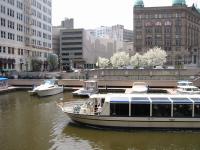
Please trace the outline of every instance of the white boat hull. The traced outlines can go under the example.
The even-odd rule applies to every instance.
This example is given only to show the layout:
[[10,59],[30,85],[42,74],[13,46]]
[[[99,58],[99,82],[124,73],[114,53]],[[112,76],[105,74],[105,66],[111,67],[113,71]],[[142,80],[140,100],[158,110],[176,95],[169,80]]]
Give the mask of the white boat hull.
[[99,92],[97,91],[89,91],[82,88],[76,91],[72,92],[73,96],[87,97],[89,97],[93,94],[95,94]]
[[48,96],[58,94],[63,92],[63,87],[58,87],[54,88],[51,88],[43,90],[40,90],[36,91],[38,95],[42,97],[43,96]]
[[69,113],[67,113],[70,118],[74,121],[80,123],[88,125],[96,126],[109,127],[131,128],[189,128],[193,129],[191,128],[197,129],[195,128],[200,128],[200,119],[198,118],[152,118],[146,117],[148,118],[143,118],[137,117],[139,118],[133,117],[110,117],[94,115],[84,115]]

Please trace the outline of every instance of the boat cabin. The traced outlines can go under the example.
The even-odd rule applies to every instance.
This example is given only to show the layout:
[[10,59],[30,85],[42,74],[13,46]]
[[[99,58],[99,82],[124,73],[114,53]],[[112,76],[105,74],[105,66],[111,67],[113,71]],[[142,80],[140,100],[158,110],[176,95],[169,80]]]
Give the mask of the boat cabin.
[[175,118],[193,118],[195,117],[200,118],[200,95],[179,95],[159,94],[161,95],[155,94],[120,94],[108,94],[104,97],[97,97],[96,99],[94,94],[92,99],[96,101],[100,100],[99,101],[101,107],[102,105],[102,110],[100,114],[101,115],[105,116],[122,117],[165,117],[170,118],[168,117]]
[[193,82],[186,80],[182,80],[184,81],[178,81],[177,83],[177,87],[182,86],[193,86]]
[[91,80],[86,80],[88,81],[84,81],[83,87],[85,90],[98,91],[98,85],[97,81]]

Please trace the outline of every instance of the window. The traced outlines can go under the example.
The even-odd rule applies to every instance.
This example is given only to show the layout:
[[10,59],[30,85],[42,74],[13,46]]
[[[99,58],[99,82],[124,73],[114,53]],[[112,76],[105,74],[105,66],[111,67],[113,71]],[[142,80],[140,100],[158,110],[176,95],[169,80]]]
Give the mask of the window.
[[1,26],[5,26],[4,27],[6,26],[6,22],[4,18],[1,18]]
[[171,117],[171,104],[153,104],[152,107],[152,116],[155,117]]
[[3,53],[6,53],[6,47],[3,47]]
[[187,104],[174,104],[173,107],[173,116],[176,117],[192,117],[192,103],[191,105]]
[[150,100],[149,102],[148,98],[142,97],[134,97],[130,100],[132,100],[131,103],[131,116],[136,117],[150,117]]
[[6,32],[5,31],[1,31],[1,38],[6,38]]
[[173,101],[173,116],[176,117],[192,117],[192,111],[193,105],[192,101],[191,101],[187,98],[171,98]]
[[194,102],[195,103],[194,106],[194,117],[200,117],[200,98],[191,98]]
[[113,116],[127,116],[128,118],[129,114],[129,103],[110,103],[110,115]]
[[1,13],[5,14],[6,10],[5,12],[6,9],[4,8],[6,7],[1,5]]
[[127,116],[128,118],[129,114],[129,99],[126,97],[119,97],[121,98],[116,97],[112,97],[110,103],[110,115],[113,116]]
[[8,54],[11,54],[11,49],[12,48],[8,47]]
[[152,116],[155,117],[171,117],[171,102],[168,98],[162,97],[150,97],[150,98],[152,102]]

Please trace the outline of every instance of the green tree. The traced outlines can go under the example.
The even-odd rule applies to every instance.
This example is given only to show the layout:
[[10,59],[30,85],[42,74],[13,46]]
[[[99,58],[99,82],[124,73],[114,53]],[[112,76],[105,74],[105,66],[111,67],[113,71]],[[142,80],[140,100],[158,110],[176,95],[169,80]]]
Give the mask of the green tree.
[[47,59],[49,70],[49,71],[53,71],[57,69],[58,69],[58,56],[55,54],[49,54]]
[[32,71],[41,71],[42,61],[37,59],[32,59],[31,61]]

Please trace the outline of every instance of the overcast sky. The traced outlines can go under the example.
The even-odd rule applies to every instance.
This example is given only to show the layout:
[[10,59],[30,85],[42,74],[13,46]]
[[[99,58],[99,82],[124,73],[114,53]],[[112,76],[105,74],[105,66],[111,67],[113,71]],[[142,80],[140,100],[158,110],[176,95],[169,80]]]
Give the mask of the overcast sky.
[[[133,15],[132,11],[134,0],[52,0],[53,6],[52,4],[53,25],[60,25],[61,20],[65,18],[74,18],[74,22],[75,28],[79,28],[92,29],[102,26],[110,26],[118,24],[122,24],[123,25],[128,29],[132,29],[133,24],[132,26],[133,20],[132,22]],[[145,7],[146,6],[163,6],[170,5],[172,4],[172,0],[144,0]],[[199,0],[186,0],[189,6],[194,2]]]

